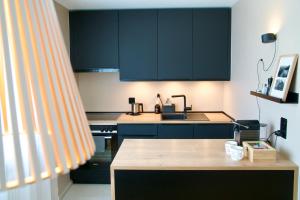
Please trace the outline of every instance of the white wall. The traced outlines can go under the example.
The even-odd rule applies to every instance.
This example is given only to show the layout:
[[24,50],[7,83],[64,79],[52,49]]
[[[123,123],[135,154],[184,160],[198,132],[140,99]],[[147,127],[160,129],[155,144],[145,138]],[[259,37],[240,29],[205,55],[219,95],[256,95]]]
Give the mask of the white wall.
[[[193,105],[193,110],[206,111],[223,111],[223,92],[224,82],[202,82],[198,81],[194,82],[119,82],[119,73],[80,73],[78,76],[78,83],[81,96],[86,111],[130,111],[130,106],[128,103],[128,97],[136,97],[136,101],[144,103],[144,107],[145,111],[154,111],[154,106],[156,102],[156,94],[160,93],[164,102],[168,96],[169,97],[175,94],[185,94],[187,97],[187,105]],[[183,99],[171,99],[176,105],[178,110],[182,110],[183,106]]]
[[[232,16],[232,81],[225,84],[224,99],[224,111],[236,118],[242,119],[253,118],[257,118],[258,115],[255,97],[249,95],[249,90],[255,90],[257,85],[256,70],[256,63],[259,58],[264,58],[267,64],[270,62],[273,52],[273,44],[261,44],[260,35],[267,32],[278,32],[278,43],[279,51],[278,55],[294,53],[300,53],[300,27],[299,23],[300,15],[300,0],[241,0],[233,7]],[[269,123],[271,131],[279,129],[280,117],[284,117],[288,119],[287,140],[282,139],[278,139],[278,149],[290,157],[295,162],[300,166],[300,147],[299,143],[300,139],[299,125],[300,113],[300,105],[277,104],[266,100],[260,100],[262,111],[262,122]],[[300,84],[299,79],[300,71],[299,69],[295,76],[298,80],[294,81],[293,91],[299,92]],[[266,78],[274,74],[275,66],[270,72],[262,76],[265,83]]]

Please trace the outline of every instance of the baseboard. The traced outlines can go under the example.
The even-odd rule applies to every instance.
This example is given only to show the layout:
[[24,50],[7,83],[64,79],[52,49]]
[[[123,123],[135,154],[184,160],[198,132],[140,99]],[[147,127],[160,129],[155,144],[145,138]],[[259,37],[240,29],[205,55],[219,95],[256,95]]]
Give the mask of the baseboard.
[[63,199],[70,188],[72,186],[73,182],[71,180],[68,184],[60,194],[58,194],[59,198],[59,200],[63,200]]

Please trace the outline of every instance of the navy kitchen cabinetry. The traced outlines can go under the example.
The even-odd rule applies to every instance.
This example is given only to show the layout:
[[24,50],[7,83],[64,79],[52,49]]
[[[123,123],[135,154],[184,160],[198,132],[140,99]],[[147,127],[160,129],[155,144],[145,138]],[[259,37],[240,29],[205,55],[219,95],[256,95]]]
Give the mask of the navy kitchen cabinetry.
[[157,125],[155,124],[118,124],[118,146],[120,146],[123,140],[127,138],[128,139],[152,139],[157,138]]
[[158,13],[158,80],[192,80],[193,74],[192,68],[193,64],[193,13],[192,9],[170,9],[166,10],[159,10]]
[[231,124],[196,124],[194,130],[194,138],[197,139],[233,139],[234,137],[233,129],[233,125]]
[[70,15],[70,53],[72,65],[75,72],[88,71],[96,71],[102,68],[119,68],[118,53],[118,11],[71,11],[69,15]]
[[119,42],[120,64],[120,80],[126,81],[135,80],[157,80],[157,10],[123,10],[119,12]]
[[161,139],[193,139],[194,125],[176,124],[161,124],[159,125],[158,126],[158,138]]
[[221,8],[223,9],[195,9],[193,12],[193,80],[230,80],[230,63],[231,53],[230,49],[231,43],[231,9]]
[[120,80],[125,81],[160,81],[181,80],[192,81],[211,80],[219,81],[230,80],[231,34],[231,8],[209,8],[203,9],[160,9],[138,10],[118,10],[70,11],[70,53],[72,65],[75,72],[94,71],[99,71],[104,68],[115,69],[120,68]]
[[222,139],[233,139],[234,136],[233,131],[233,125],[229,123],[227,124],[182,124],[177,124],[118,124],[118,145],[120,146],[124,139],[156,139],[154,138],[163,139]]

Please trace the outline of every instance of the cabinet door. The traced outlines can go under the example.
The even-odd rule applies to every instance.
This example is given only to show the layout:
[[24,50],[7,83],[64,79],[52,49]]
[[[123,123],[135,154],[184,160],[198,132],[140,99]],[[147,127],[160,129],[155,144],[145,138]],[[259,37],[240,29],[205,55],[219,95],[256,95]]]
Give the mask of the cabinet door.
[[172,125],[162,124],[160,125],[158,125],[158,138],[163,139],[192,139],[193,137],[194,126],[192,125],[173,124]]
[[156,136],[157,134],[157,125],[153,124],[119,124],[118,127],[118,135],[127,136],[139,136],[137,135],[146,136]]
[[194,134],[194,138],[199,139],[234,139],[233,126],[232,124],[199,124],[195,126]]
[[230,80],[230,67],[231,47],[231,9],[195,9],[193,15],[193,80]]
[[130,80],[157,80],[157,10],[126,10],[119,12],[119,42],[120,64],[120,79],[125,81]]
[[178,10],[171,9],[173,10],[159,10],[158,15],[158,80],[188,80],[192,79],[192,69],[193,43],[192,39],[193,19],[193,14],[192,10],[186,9],[182,9]]
[[106,68],[118,68],[118,11],[70,11],[70,45],[71,61],[75,72],[76,71],[97,71],[97,69]]
[[157,125],[155,124],[119,124],[118,127],[118,145],[119,147],[122,143],[124,139],[153,139],[157,137]]

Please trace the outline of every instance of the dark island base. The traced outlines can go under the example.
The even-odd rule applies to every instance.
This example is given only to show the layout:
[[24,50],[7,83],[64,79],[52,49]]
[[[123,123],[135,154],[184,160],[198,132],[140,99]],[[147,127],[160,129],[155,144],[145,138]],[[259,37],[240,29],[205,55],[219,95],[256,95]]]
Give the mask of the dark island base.
[[157,170],[153,171],[135,170],[115,170],[114,179],[115,177],[115,200],[293,200],[294,175],[294,171],[280,170],[268,171],[270,170],[249,170],[233,171],[229,170],[219,171],[171,171]]

